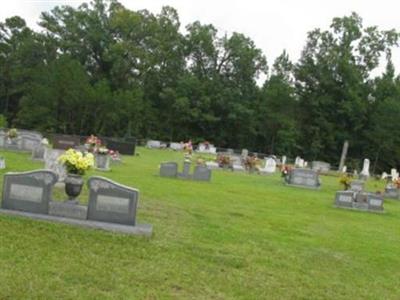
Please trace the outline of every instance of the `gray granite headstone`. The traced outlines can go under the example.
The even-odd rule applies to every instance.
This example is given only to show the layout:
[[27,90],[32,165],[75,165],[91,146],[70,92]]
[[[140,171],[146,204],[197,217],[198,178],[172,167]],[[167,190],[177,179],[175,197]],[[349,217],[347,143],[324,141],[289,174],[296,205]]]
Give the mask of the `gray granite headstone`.
[[58,176],[58,180],[62,182],[65,181],[67,174],[66,168],[59,161],[58,163],[58,159],[65,151],[63,150],[51,149],[47,148],[45,152],[45,169],[51,170],[57,174]]
[[205,166],[196,166],[193,175],[193,180],[200,181],[210,181],[212,172],[210,169]]
[[28,135],[20,135],[21,141],[21,150],[23,151],[27,151],[31,152],[32,151],[37,147],[41,145],[41,139]]
[[135,225],[136,221],[136,211],[139,198],[139,191],[136,189],[121,185],[106,178],[96,176],[90,178],[88,181],[89,195],[88,216],[88,220],[92,220],[129,225]]
[[17,151],[22,149],[22,141],[21,137],[18,136],[18,137],[10,139],[11,138],[5,138],[4,144],[4,148],[9,149],[7,150],[12,150]]
[[304,187],[313,188],[317,188],[320,186],[320,182],[318,173],[315,171],[310,169],[306,169],[296,168],[297,169],[292,169],[289,173],[286,180],[289,185],[301,186]]
[[325,173],[330,171],[330,164],[325,162],[319,161],[313,161],[312,164],[312,169],[316,171],[323,172]]
[[97,154],[95,157],[95,161],[96,167],[98,170],[107,171],[111,170],[110,169],[110,157],[108,154],[104,155],[100,154]]
[[44,161],[46,149],[48,147],[44,146],[46,145],[40,144],[39,145],[35,147],[32,151],[32,160],[35,160]]
[[386,187],[385,190],[385,197],[388,198],[395,199],[399,200],[400,198],[400,192],[398,188],[396,187]]
[[161,163],[160,168],[160,176],[163,177],[177,177],[178,171],[178,164],[175,162],[164,162],[166,163]]
[[5,173],[4,178],[2,200],[2,209],[8,209],[17,210],[35,213],[48,214],[51,197],[54,184],[57,182],[57,176],[54,172],[47,170],[39,170],[37,171],[19,173]]

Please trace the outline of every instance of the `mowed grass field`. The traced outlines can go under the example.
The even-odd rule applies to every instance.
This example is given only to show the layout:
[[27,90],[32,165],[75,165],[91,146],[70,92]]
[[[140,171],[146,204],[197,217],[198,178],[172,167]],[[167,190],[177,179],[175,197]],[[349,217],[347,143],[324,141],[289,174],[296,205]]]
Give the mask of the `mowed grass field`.
[[[95,174],[104,176],[126,185],[138,188],[141,192],[137,219],[139,223],[153,223],[153,236],[149,238],[123,235],[8,216],[0,215],[0,299],[400,299],[400,201],[385,200],[385,214],[379,214],[338,209],[333,207],[334,193],[340,188],[337,177],[322,177],[322,188],[317,191],[284,186],[279,174],[272,176],[263,176],[214,170],[211,184],[158,177],[159,162],[172,160],[182,162],[183,154],[164,150],[150,150],[139,148],[140,156],[125,157],[122,165],[114,166],[111,172],[89,172],[88,176]],[[42,168],[44,164],[30,161],[29,154],[1,152],[6,157],[7,169],[0,172],[0,181],[6,171],[23,171]],[[369,191],[383,190],[384,182],[370,180],[367,187]],[[61,189],[53,193],[61,201],[65,196]],[[87,190],[81,196],[81,202],[87,202]]]

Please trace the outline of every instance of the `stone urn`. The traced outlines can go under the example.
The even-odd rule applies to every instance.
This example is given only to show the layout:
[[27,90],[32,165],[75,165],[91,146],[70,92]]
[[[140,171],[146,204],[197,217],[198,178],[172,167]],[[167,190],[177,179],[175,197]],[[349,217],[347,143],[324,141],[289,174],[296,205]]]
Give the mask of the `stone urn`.
[[84,182],[84,181],[81,175],[73,174],[68,174],[65,180],[65,191],[68,196],[68,198],[69,202],[78,203],[77,197],[80,195]]
[[97,154],[95,158],[96,166],[97,169],[104,170],[109,170],[110,160],[110,156],[107,154]]

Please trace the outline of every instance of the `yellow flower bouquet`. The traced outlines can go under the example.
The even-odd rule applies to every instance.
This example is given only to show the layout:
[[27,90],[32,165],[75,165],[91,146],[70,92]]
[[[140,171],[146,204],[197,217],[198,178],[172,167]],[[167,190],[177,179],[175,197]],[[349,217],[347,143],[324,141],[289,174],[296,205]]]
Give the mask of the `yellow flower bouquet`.
[[64,165],[66,166],[67,172],[71,174],[84,175],[85,172],[94,166],[94,158],[93,154],[89,153],[84,154],[81,152],[73,149],[69,149],[62,155],[58,158],[58,161]]

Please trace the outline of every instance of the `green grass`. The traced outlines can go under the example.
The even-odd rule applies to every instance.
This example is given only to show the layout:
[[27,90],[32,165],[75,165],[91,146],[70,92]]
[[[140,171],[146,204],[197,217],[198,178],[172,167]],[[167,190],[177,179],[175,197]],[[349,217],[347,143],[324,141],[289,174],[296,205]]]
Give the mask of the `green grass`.
[[[340,188],[336,177],[323,177],[323,187],[317,191],[284,186],[279,176],[262,176],[214,170],[211,184],[163,178],[157,176],[159,162],[171,160],[182,161],[182,154],[166,151],[139,149],[140,156],[124,157],[124,164],[113,168],[110,173],[92,172],[87,176],[95,174],[104,176],[126,185],[140,189],[141,193],[138,215],[138,222],[153,224],[153,238],[147,238],[122,235],[7,216],[0,216],[0,299],[400,299],[400,203],[393,200],[385,201],[385,214],[378,214],[338,209],[333,207],[334,192]],[[4,152],[7,162],[7,171],[22,171],[41,168],[43,164],[30,161],[29,155]],[[372,191],[383,188],[383,182],[370,181],[367,188]],[[65,196],[59,189],[54,196],[61,201]],[[86,188],[81,197],[81,202],[86,202],[87,194]]]

